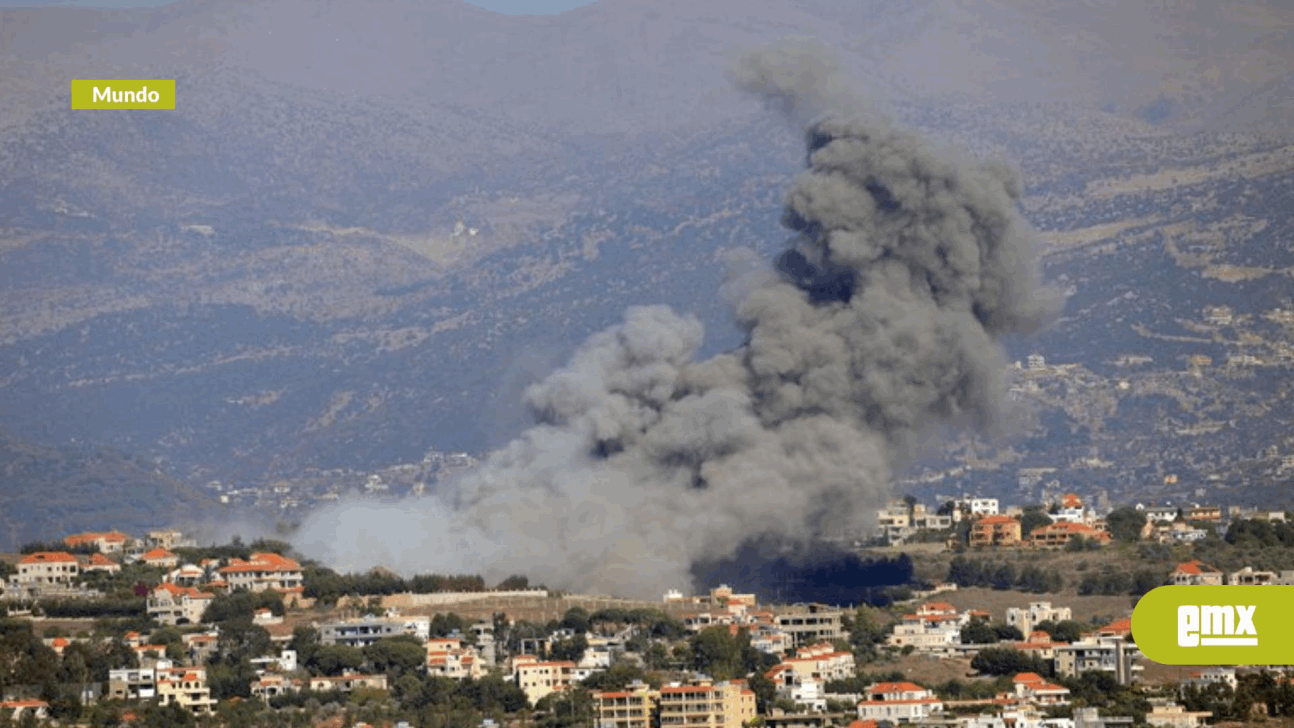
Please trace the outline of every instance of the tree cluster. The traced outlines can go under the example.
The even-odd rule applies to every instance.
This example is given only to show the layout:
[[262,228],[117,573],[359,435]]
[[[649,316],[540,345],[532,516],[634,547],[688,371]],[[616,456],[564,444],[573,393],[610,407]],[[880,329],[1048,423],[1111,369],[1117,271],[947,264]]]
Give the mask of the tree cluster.
[[1006,561],[997,562],[958,555],[952,558],[946,580],[961,587],[989,587],[1001,590],[1013,589],[1034,593],[1053,593],[1063,591],[1065,583],[1064,579],[1056,568],[1044,570],[1030,563],[1019,570],[1010,562]]

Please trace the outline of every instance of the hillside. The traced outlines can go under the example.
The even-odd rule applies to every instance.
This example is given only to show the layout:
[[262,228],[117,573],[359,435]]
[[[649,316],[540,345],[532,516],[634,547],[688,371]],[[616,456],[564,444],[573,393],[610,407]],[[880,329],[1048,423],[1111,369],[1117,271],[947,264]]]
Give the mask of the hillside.
[[142,533],[148,529],[195,522],[215,517],[221,510],[208,496],[162,473],[154,464],[108,447],[71,444],[56,447],[34,444],[0,429],[0,499],[6,504],[0,515],[0,549],[14,551],[28,541],[57,539],[64,535],[90,530],[119,529],[129,533]]
[[[159,11],[0,10],[0,380],[0,415],[15,432],[39,433],[41,443],[96,442],[146,460],[186,483],[290,484],[306,467],[369,471],[419,459],[430,450],[484,453],[527,424],[517,394],[632,304],[666,303],[705,321],[708,353],[740,343],[721,289],[724,251],[747,246],[770,258],[790,234],[778,224],[785,185],[803,164],[799,138],[728,89],[723,70],[730,49],[792,33],[812,33],[842,48],[843,62],[898,118],[971,155],[1005,155],[1024,170],[1026,216],[1042,231],[1047,275],[1071,290],[1064,318],[1037,339],[1009,342],[1019,419],[999,442],[961,438],[911,466],[901,487],[930,494],[975,490],[1034,499],[1052,482],[1121,499],[1196,497],[1197,490],[1240,501],[1289,499],[1291,320],[1291,204],[1294,152],[1279,114],[1259,114],[1257,131],[1180,132],[1241,115],[1238,98],[1280,107],[1289,20],[1282,10],[1227,3],[1168,13],[1149,5],[970,0],[850,6],[822,1],[745,3],[736,24],[730,0],[658,3],[609,0],[546,19],[499,16],[450,0],[422,4],[187,0]],[[66,78],[93,75],[177,76],[184,91],[177,112],[68,112]],[[35,474],[10,487],[47,488],[51,480]],[[1163,88],[1167,106],[1144,108]]]

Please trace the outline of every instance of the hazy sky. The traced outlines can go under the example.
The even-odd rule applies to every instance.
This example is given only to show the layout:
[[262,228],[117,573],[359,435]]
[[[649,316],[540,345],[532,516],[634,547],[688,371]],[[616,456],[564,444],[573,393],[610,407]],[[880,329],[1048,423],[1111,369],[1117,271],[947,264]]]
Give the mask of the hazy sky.
[[[589,4],[594,0],[464,0],[470,3],[493,11],[508,14],[549,14],[561,12]],[[91,7],[152,7],[169,4],[175,0],[0,0],[0,7],[68,6]]]

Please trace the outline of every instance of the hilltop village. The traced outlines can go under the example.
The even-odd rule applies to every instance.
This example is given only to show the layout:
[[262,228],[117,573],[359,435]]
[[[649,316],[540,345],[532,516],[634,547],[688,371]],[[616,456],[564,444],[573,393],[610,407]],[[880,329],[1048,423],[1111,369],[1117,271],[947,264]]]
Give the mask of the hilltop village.
[[[722,585],[695,597],[672,589],[657,603],[555,592],[516,576],[490,588],[479,577],[426,575],[405,579],[381,570],[359,575],[339,574],[295,556],[288,544],[275,541],[199,546],[175,529],[136,536],[116,531],[75,534],[4,557],[0,720],[26,725],[616,726],[925,726],[1071,728],[1141,724],[1182,727],[1262,716],[1275,721],[1294,712],[1294,684],[1282,674],[1253,669],[1209,668],[1170,672],[1142,658],[1132,637],[1129,618],[1136,595],[1162,584],[1292,584],[1294,568],[1255,568],[1288,562],[1294,539],[1285,514],[1205,506],[1128,506],[1098,516],[1072,493],[1047,507],[999,509],[995,499],[969,498],[929,509],[909,498],[880,512],[879,541],[930,545],[949,560],[917,561],[918,571],[938,564],[941,579],[914,578],[867,604],[769,603]],[[1261,552],[1267,560],[1228,569],[1189,555],[1212,555],[1230,563]],[[1130,554],[1142,570],[1121,582],[1111,564]],[[1078,582],[1052,566],[1058,558],[1082,558]],[[1095,615],[1085,604],[1126,594],[1118,609]],[[1175,561],[1155,569],[1151,553]],[[986,595],[1005,597],[1014,605],[1001,608]]]

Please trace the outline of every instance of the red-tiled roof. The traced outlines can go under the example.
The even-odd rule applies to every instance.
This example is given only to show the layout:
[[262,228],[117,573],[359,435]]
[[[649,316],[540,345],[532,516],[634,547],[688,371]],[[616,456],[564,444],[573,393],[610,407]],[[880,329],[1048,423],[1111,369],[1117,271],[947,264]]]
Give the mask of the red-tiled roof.
[[142,557],[145,561],[178,558],[177,555],[164,548],[159,547],[146,552]]
[[1198,560],[1194,560],[1177,565],[1174,573],[1178,574],[1201,575],[1205,573],[1213,574],[1222,573],[1217,570],[1209,566]]
[[36,552],[26,555],[19,564],[63,563],[78,563],[76,557],[70,553],[62,552]]
[[926,690],[921,686],[911,682],[887,682],[877,684],[867,689],[866,694],[920,691]]
[[1003,515],[992,515],[983,517],[977,520],[974,525],[995,525],[1000,524],[1019,523],[1014,517]]

